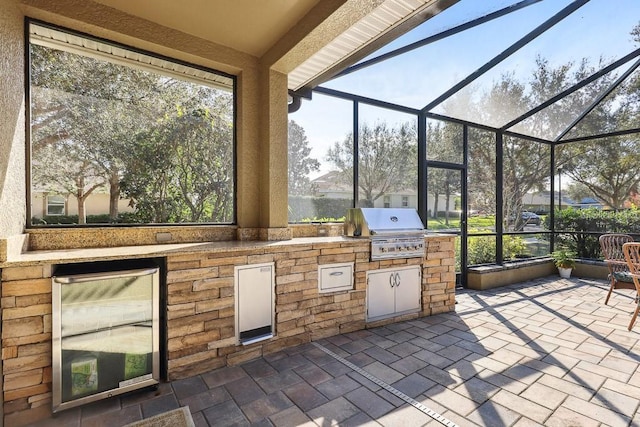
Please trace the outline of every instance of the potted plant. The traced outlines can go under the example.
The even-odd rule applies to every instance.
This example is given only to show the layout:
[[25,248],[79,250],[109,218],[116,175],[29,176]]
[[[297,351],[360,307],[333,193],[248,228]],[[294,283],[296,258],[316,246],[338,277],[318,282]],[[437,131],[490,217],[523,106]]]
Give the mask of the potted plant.
[[561,277],[564,278],[569,278],[572,270],[575,266],[575,253],[567,249],[563,248],[555,251],[551,253],[551,257],[552,257]]

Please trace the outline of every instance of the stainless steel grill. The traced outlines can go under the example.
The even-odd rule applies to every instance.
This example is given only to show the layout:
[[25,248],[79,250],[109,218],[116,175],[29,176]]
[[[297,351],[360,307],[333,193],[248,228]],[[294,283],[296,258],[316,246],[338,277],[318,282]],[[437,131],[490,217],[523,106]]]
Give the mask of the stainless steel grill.
[[371,242],[371,260],[421,257],[425,257],[425,247],[424,236],[426,231],[418,214],[415,209],[401,208],[356,208],[348,210],[345,221],[345,235],[351,237],[369,238]]

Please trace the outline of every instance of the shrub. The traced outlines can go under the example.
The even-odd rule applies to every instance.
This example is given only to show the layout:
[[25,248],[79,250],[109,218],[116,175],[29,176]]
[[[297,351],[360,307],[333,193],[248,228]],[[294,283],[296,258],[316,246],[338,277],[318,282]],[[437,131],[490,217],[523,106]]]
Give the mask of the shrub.
[[[92,215],[86,215],[86,224],[107,224],[116,223],[121,224],[145,222],[137,217],[136,213],[120,213],[116,221],[111,220],[108,214]],[[31,224],[36,225],[74,225],[78,224],[78,215],[57,215],[53,216],[45,216],[41,218],[37,217],[32,217]]]
[[[593,208],[587,209],[576,209],[571,208],[555,212],[555,231],[559,233],[557,237],[557,242],[576,254],[577,258],[590,259],[602,259],[599,242],[599,236],[606,233],[615,233],[636,234],[640,232],[640,210],[634,208],[620,211],[606,211]],[[551,218],[547,217],[544,224],[549,228]]]
[[[468,238],[468,265],[474,265],[494,263],[496,259],[495,240],[495,236],[473,236]],[[503,258],[507,260],[519,257],[526,253],[527,248],[523,238],[519,236],[508,235],[504,236],[503,245]],[[459,255],[459,246],[456,250],[456,255]],[[459,245],[459,239],[457,239],[455,244]]]
[[344,218],[347,210],[352,207],[352,199],[344,199],[321,197],[299,196],[289,196],[289,222],[292,223],[314,221],[319,221],[322,219]]

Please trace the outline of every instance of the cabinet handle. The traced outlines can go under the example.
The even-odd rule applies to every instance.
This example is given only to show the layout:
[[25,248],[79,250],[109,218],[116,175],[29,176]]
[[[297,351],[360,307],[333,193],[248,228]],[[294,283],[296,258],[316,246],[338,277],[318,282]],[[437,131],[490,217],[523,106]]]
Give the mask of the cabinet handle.
[[343,272],[339,271],[334,271],[336,272],[332,272],[328,275],[333,276],[339,276],[343,274]]
[[391,273],[389,277],[390,286],[393,287],[398,287],[400,284],[400,277],[399,273]]

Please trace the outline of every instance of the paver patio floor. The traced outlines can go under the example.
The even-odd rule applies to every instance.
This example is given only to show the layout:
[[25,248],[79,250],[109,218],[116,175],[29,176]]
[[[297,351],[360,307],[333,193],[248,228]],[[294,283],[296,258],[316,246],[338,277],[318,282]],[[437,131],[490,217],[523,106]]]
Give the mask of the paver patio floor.
[[252,425],[267,426],[357,426],[435,426],[456,424],[462,426],[640,426],[640,320],[631,332],[626,329],[635,304],[632,291],[614,291],[608,306],[603,303],[608,287],[603,281],[549,277],[488,291],[460,290],[457,294],[456,311],[337,336],[289,349],[238,366],[219,369],[195,377],[163,384],[155,392],[147,391],[110,399],[63,412],[54,418],[38,422],[37,426],[119,426],[188,404],[196,426]]

